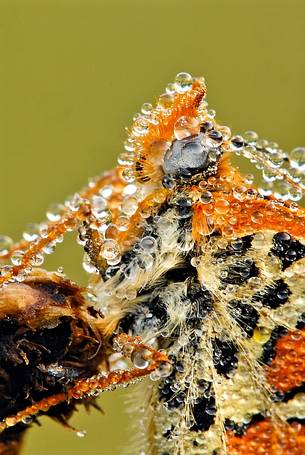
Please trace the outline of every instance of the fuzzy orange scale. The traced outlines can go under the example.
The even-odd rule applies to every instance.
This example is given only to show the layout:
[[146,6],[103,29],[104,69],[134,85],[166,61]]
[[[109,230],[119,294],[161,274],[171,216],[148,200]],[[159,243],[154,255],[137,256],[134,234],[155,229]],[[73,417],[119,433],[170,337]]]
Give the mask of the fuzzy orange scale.
[[243,436],[236,436],[231,432],[227,432],[227,447],[229,455],[304,455],[305,451],[305,426],[297,423],[287,424],[276,422],[278,423],[273,423],[270,419],[266,419],[251,426],[249,428]]
[[[214,193],[214,204],[205,204],[197,203],[194,208],[193,225],[193,236],[195,240],[200,240],[202,236],[201,232],[203,223],[207,223],[207,217],[213,221],[214,226],[220,230],[225,235],[232,234],[239,236],[259,231],[272,230],[276,232],[284,231],[295,237],[305,238],[305,209],[299,208],[297,213],[292,213],[289,207],[275,203],[271,200],[256,199],[240,201],[233,196],[222,193]],[[219,200],[228,202],[226,213],[216,208]],[[231,232],[228,231],[228,225],[231,229]]]
[[270,366],[267,368],[266,375],[268,382],[274,386],[278,390],[282,392],[287,392],[303,384],[305,377],[305,329],[301,330],[296,330],[288,332],[285,336],[283,336],[277,341],[275,349],[276,354]]
[[135,152],[148,151],[152,143],[159,140],[172,141],[174,128],[176,121],[182,116],[196,117],[198,113],[198,107],[206,92],[206,91],[199,82],[194,82],[191,90],[190,90],[184,94],[177,94],[173,105],[169,110],[169,112],[164,112],[164,110],[160,110],[156,115],[158,122],[156,125],[152,124],[148,129],[148,133],[137,139]]

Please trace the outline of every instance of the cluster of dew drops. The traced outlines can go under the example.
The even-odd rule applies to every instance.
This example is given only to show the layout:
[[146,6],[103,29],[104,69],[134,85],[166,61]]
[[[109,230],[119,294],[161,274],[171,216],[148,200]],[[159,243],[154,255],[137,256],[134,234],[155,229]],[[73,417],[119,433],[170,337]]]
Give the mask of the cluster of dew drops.
[[[30,224],[23,234],[23,239],[32,244],[38,243],[40,238],[47,238],[54,225],[70,213],[76,212],[83,204],[90,203],[96,223],[91,223],[91,229],[98,230],[101,241],[100,257],[106,261],[109,267],[108,274],[110,278],[113,267],[120,268],[122,256],[122,247],[117,240],[118,234],[129,229],[130,217],[138,211],[139,205],[147,196],[151,190],[150,186],[138,181],[135,170],[135,164],[142,151],[142,138],[161,121],[171,114],[176,97],[191,91],[195,81],[205,88],[205,78],[193,78],[189,73],[179,73],[173,83],[168,84],[165,91],[159,98],[155,107],[149,103],[143,103],[140,113],[135,114],[132,127],[124,144],[124,152],[119,155],[118,164],[122,168],[120,185],[109,182],[87,200],[77,193],[62,204],[52,204],[47,213],[47,220],[40,224]],[[205,96],[199,105],[197,117],[180,117],[175,124],[172,139],[182,139],[187,136],[197,134],[202,123],[211,123],[211,128],[206,134],[206,145],[210,147],[221,147],[223,151],[246,157],[262,172],[262,181],[258,191],[260,197],[273,195],[281,202],[289,203],[292,211],[297,209],[296,202],[302,199],[302,192],[305,188],[305,148],[301,147],[296,148],[289,154],[279,148],[277,144],[258,137],[254,131],[248,131],[243,135],[232,136],[229,127],[218,125],[215,120],[216,112],[209,108]],[[133,279],[138,268],[149,269],[153,264],[155,251],[157,247],[156,240],[151,236],[147,236],[140,241],[137,260],[125,266],[123,272],[128,279]],[[45,255],[53,253],[57,244],[63,242],[63,235],[57,235],[55,239],[46,244],[22,267],[17,276],[11,277],[7,281],[23,281],[33,268],[42,266]],[[13,252],[10,258],[11,264],[1,266],[1,275],[9,274],[13,266],[22,266],[25,250],[20,249]],[[13,245],[12,239],[4,235],[0,235],[0,258],[5,257]],[[116,193],[121,197],[116,209],[119,213],[113,221],[109,202]],[[83,264],[85,271],[91,274],[98,274],[98,270],[85,253]],[[80,227],[77,243],[85,245],[85,228]],[[140,215],[144,220],[150,216],[150,210],[141,210]],[[252,185],[254,177],[249,173],[245,178],[245,183]],[[157,146],[162,153],[170,145],[160,142]],[[202,196],[206,203],[210,202],[210,195],[206,191]],[[89,180],[89,187],[93,188],[98,178]],[[156,192],[156,203],[162,201]],[[132,299],[134,294],[129,290],[130,295],[124,296]],[[129,243],[138,239],[128,239]],[[204,190],[205,182],[201,183]],[[57,271],[62,273],[62,267]]]

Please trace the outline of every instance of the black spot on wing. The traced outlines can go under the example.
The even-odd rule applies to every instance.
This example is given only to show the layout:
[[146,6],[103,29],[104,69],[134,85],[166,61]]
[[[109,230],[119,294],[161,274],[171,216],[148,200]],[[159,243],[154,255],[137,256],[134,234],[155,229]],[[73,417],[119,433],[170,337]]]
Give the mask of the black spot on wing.
[[[200,393],[190,405],[194,421],[190,431],[204,431],[208,430],[215,420],[216,408],[215,396],[212,388],[212,384],[204,380],[198,380],[198,389]],[[179,390],[178,391],[175,385],[177,379],[177,375],[183,371],[183,366],[181,362],[175,360],[173,355],[170,360],[174,363],[173,371],[170,376],[161,381],[158,388],[160,401],[170,410],[178,409],[182,409],[185,405],[187,397],[187,385]],[[172,434],[172,430],[171,430],[162,435],[167,438],[171,438]]]
[[169,440],[172,439],[174,427],[173,424],[170,429],[168,429],[165,433],[164,432],[162,436],[167,439]]
[[273,244],[271,251],[275,256],[279,257],[282,263],[282,269],[284,270],[296,261],[304,257],[305,257],[305,247],[302,243],[295,239],[289,234],[285,232],[280,232],[275,234],[272,240]]
[[258,311],[254,307],[239,300],[234,300],[230,302],[230,312],[231,316],[237,323],[244,332],[246,336],[251,337],[256,326],[259,318]]
[[259,270],[255,264],[252,258],[247,258],[242,260],[238,260],[223,270],[220,278],[222,282],[226,284],[241,285],[248,281],[251,277],[255,277],[259,275]]
[[186,392],[184,389],[178,390],[175,388],[176,376],[184,370],[183,364],[179,361],[177,361],[175,356],[171,355],[170,359],[173,364],[173,369],[172,373],[168,377],[161,381],[158,388],[159,390],[159,396],[161,401],[170,409],[180,408],[184,405],[186,397]]
[[215,338],[213,341],[213,362],[216,369],[219,374],[226,376],[236,367],[238,359],[237,356],[238,351],[236,346],[230,341],[225,341]]
[[278,326],[273,330],[269,339],[265,344],[263,348],[263,352],[260,360],[265,364],[270,364],[274,358],[276,353],[275,350],[276,343],[279,338],[287,333],[287,329],[281,326]]
[[305,426],[305,419],[294,417],[292,418],[287,419],[287,422],[291,424],[292,423],[296,423],[300,425]]
[[165,305],[161,298],[155,297],[150,299],[146,302],[137,305],[133,311],[125,315],[120,322],[120,326],[119,327],[120,331],[134,335],[142,334],[141,333],[146,330],[157,330],[165,324],[168,318],[168,317]]
[[278,402],[287,402],[293,399],[296,395],[301,393],[305,395],[305,383],[303,383],[303,384],[290,390],[286,392],[277,391],[273,394],[272,399],[273,401]]
[[264,289],[253,296],[253,302],[260,302],[264,306],[270,308],[275,309],[282,305],[286,303],[288,299],[291,294],[291,292],[287,284],[281,279],[276,281],[272,285],[268,286]]
[[185,303],[189,305],[190,309],[188,314],[186,318],[186,322],[189,326],[193,328],[197,328],[201,327],[203,319],[209,314],[213,307],[213,300],[212,295],[206,288],[195,282],[193,282],[188,286],[187,293],[185,299]]
[[296,329],[303,329],[305,326],[305,313],[302,313],[297,322]]
[[195,403],[191,407],[192,414],[194,419],[194,423],[190,429],[190,431],[194,431],[196,432],[203,431],[207,431],[214,422],[216,413],[216,403],[214,393],[211,384],[207,383],[204,380],[200,381],[197,382],[205,383],[205,392],[201,395],[196,398]]
[[189,278],[197,276],[196,275],[196,269],[190,264],[191,258],[192,257],[186,256],[184,262],[180,265],[176,267],[169,269],[162,277],[165,284],[171,282],[182,282]]
[[234,256],[240,257],[244,255],[250,249],[252,242],[253,237],[252,235],[248,235],[243,237],[236,239],[230,243],[228,245],[225,249],[220,250],[213,256],[217,259],[225,259],[229,257]]
[[253,415],[250,421],[246,423],[238,424],[232,420],[228,419],[225,420],[225,429],[229,431],[233,431],[236,436],[242,436],[246,432],[249,427],[250,426],[256,423],[263,421],[265,418],[265,416],[259,413],[254,415]]

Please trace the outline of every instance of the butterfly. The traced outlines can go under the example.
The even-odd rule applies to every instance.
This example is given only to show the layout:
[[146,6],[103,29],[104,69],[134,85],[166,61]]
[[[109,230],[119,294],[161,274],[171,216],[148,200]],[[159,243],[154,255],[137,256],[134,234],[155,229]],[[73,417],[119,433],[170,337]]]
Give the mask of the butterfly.
[[[18,453],[23,432],[43,413],[66,424],[77,402],[90,406],[101,391],[148,378],[133,388],[130,407],[136,427],[137,439],[130,446],[130,453],[140,455],[305,454],[305,283],[305,210],[298,204],[304,191],[305,149],[297,146],[289,155],[275,143],[260,139],[254,131],[234,136],[228,127],[217,123],[215,111],[209,108],[206,98],[207,89],[204,78],[180,72],[154,105],[146,102],[135,116],[116,168],[89,182],[88,187],[65,202],[53,207],[37,231],[25,233],[23,241],[14,245],[5,235],[0,238],[2,260],[12,261],[1,267],[0,284],[2,340],[1,361],[1,453]],[[67,231],[77,231],[77,240],[85,252],[83,265],[89,276],[87,289],[68,280],[60,271],[51,273],[41,269],[45,254],[51,254]],[[232,161],[237,156],[246,158],[263,173],[257,186],[252,175],[242,175]]]

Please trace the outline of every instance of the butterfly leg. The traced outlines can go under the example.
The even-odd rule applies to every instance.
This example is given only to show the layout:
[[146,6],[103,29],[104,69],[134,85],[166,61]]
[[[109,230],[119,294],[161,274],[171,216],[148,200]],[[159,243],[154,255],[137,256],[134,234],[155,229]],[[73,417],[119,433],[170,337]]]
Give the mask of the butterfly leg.
[[59,393],[45,398],[29,406],[13,415],[4,418],[0,423],[0,431],[2,432],[18,424],[23,423],[41,413],[45,413],[51,408],[64,402],[68,402],[72,400],[81,400],[106,390],[112,390],[118,386],[135,382],[144,377],[154,373],[156,377],[164,377],[170,373],[171,369],[170,363],[166,355],[156,350],[150,346],[142,343],[139,337],[133,338],[125,334],[121,334],[115,337],[113,344],[114,350],[122,352],[125,358],[130,357],[136,367],[129,370],[119,370],[108,372],[102,372],[89,378],[78,380],[77,383],[65,392]]

